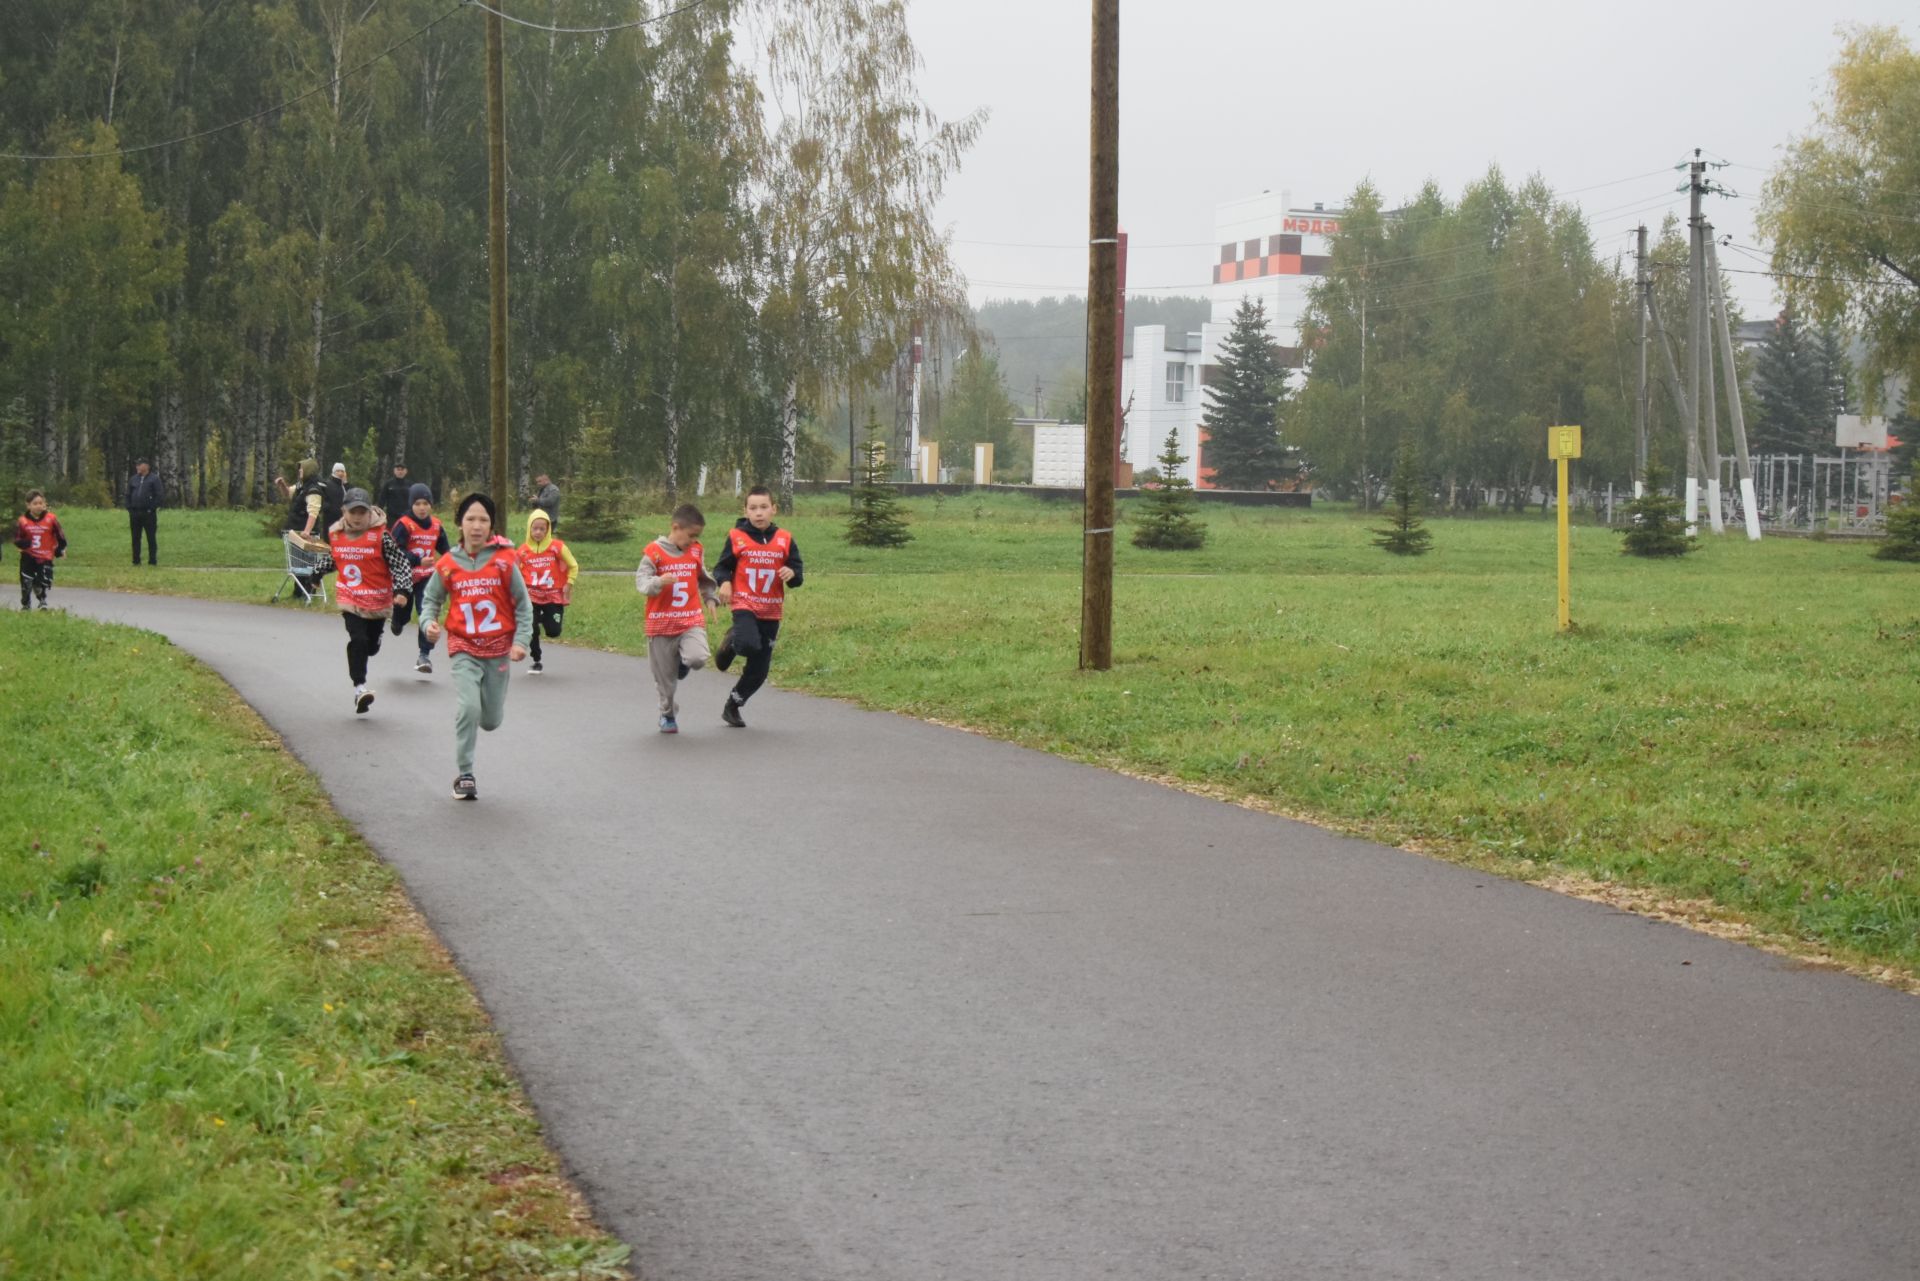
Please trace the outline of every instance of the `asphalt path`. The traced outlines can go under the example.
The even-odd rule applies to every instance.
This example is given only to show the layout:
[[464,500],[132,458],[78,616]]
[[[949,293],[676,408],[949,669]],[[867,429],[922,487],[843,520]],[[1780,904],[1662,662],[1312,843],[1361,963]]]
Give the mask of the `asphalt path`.
[[61,589],[63,607],[157,631],[219,670],[320,777],[341,811],[394,866],[491,1011],[555,1145],[646,1281],[1077,1281],[1084,1278],[1708,1278],[1889,1281],[1920,1276],[1920,1001],[1879,986],[1598,906],[955,731],[768,688],[749,705],[745,732],[719,724],[724,677],[697,673],[684,688],[681,735],[658,736],[645,661],[553,645],[544,677],[515,670],[504,729],[480,739],[477,805],[450,800],[452,699],[445,674],[411,673],[411,635],[373,660],[374,711],[353,716],[337,615]]

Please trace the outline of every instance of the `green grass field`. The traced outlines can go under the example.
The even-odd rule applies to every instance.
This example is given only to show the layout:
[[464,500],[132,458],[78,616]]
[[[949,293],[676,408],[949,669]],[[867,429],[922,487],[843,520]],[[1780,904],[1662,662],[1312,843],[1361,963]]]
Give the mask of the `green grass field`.
[[561,1178],[477,1001],[400,894],[393,876],[334,813],[314,781],[223,683],[154,635],[54,614],[0,614],[0,726],[9,762],[0,832],[0,1277],[32,1281],[259,1281],[264,1278],[619,1277],[626,1250],[597,1231]]
[[[809,583],[796,597],[773,677],[782,685],[959,724],[1079,759],[1153,775],[1528,879],[1650,891],[1855,963],[1920,968],[1920,792],[1913,779],[1920,711],[1920,579],[1913,567],[1873,561],[1862,544],[1727,536],[1674,564],[1623,558],[1610,530],[1574,528],[1574,634],[1555,632],[1553,522],[1536,516],[1434,522],[1435,552],[1406,561],[1371,548],[1366,522],[1349,514],[1207,507],[1211,543],[1196,554],[1147,553],[1120,542],[1114,670],[1077,672],[1079,508],[996,496],[911,502],[917,541],[898,551],[851,550],[840,540],[842,499],[804,499],[791,524],[807,556]],[[276,575],[127,568],[124,515],[78,511],[66,517],[77,546],[62,582],[264,601]],[[274,565],[280,553],[249,515],[164,512],[162,558],[171,564]],[[568,640],[637,653],[643,649],[638,600],[624,576],[589,577],[569,612]],[[643,540],[577,549],[586,568],[630,570]],[[709,546],[733,513],[712,504]]]

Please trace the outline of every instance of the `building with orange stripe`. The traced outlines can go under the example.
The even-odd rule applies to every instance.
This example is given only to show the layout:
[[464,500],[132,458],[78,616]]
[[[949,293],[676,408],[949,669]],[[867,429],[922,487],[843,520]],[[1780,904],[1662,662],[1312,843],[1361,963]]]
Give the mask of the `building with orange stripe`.
[[1199,290],[1211,299],[1210,317],[1197,332],[1170,333],[1164,325],[1133,328],[1122,372],[1121,404],[1128,407],[1122,456],[1138,471],[1154,466],[1170,428],[1178,432],[1189,478],[1200,488],[1213,488],[1200,421],[1205,411],[1204,391],[1241,302],[1249,298],[1263,305],[1272,339],[1289,367],[1300,367],[1300,326],[1311,286],[1327,269],[1333,238],[1338,235],[1340,212],[1320,205],[1296,209],[1286,191],[1225,203],[1216,209],[1216,238],[1221,246],[1208,283]]

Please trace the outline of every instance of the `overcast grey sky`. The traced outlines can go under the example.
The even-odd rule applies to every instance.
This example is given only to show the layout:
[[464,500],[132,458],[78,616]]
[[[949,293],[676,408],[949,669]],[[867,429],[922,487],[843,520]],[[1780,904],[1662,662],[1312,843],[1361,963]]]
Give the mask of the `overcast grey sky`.
[[[1715,175],[1743,198],[1709,200],[1709,217],[1739,245],[1757,245],[1751,217],[1765,171],[1787,139],[1810,128],[1846,23],[1895,23],[1920,40],[1913,0],[1749,0],[1516,3],[1511,0],[1350,0],[1345,4],[1283,5],[1267,0],[1122,0],[1121,219],[1130,236],[1129,290],[1174,286],[1197,293],[1209,278],[1215,204],[1270,189],[1290,189],[1296,204],[1336,203],[1368,176],[1391,204],[1433,177],[1451,197],[1495,163],[1514,181],[1536,172],[1587,210],[1598,246],[1627,249],[1638,221],[1656,229],[1667,208],[1685,214],[1684,174],[1671,170],[1696,147],[1737,164]],[[922,89],[933,107],[949,119],[985,105],[992,117],[939,209],[976,299],[1084,292],[1086,227],[1090,5],[1082,0],[910,0],[910,26],[926,64]],[[1775,305],[1765,276],[1732,275],[1746,316],[1769,315]],[[1722,268],[1763,266],[1723,250]]]

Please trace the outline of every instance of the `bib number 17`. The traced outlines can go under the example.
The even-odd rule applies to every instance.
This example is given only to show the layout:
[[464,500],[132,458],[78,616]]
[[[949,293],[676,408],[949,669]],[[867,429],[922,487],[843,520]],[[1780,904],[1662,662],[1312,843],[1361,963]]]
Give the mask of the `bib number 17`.
[[748,588],[752,593],[763,595],[771,593],[774,589],[777,581],[777,569],[750,568],[746,570]]

